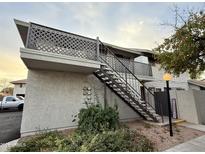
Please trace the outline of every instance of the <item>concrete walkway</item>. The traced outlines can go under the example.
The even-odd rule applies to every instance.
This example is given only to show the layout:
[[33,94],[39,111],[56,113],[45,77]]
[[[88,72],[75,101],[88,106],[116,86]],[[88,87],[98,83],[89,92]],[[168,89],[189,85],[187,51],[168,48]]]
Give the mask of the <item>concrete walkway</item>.
[[7,143],[0,145],[0,152],[7,152],[10,150],[8,149],[16,145],[19,139],[17,139],[12,141],[11,141]]
[[[186,142],[178,145],[167,150],[165,151],[168,152],[205,152],[205,135],[204,135]],[[189,123],[187,122],[182,122],[184,123],[180,123],[177,125],[183,126],[189,128],[195,129],[200,131],[204,131],[205,133],[205,125],[201,125]]]
[[190,123],[186,122],[181,123],[177,124],[180,126],[184,126],[185,127],[195,129],[200,131],[204,131],[205,133],[205,125],[195,124]]
[[186,142],[178,145],[165,151],[166,152],[205,152],[205,135],[204,135]]

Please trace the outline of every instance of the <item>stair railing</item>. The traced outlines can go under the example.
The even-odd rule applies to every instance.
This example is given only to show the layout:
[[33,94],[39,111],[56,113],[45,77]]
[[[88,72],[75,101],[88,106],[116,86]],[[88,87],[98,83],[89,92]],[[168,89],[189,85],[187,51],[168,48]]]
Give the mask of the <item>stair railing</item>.
[[[100,53],[99,58],[106,64],[119,76],[123,79],[125,84],[126,84],[126,89],[132,90],[136,95],[138,99],[139,100],[137,101],[142,100],[145,102],[146,107],[148,107],[148,106],[155,110],[153,106],[149,103],[150,99],[149,96],[154,97],[154,95],[144,84],[141,80],[137,78],[133,72],[128,68],[130,66],[125,64],[114,54],[114,52],[110,48],[105,45],[100,41],[99,47],[100,49]],[[145,97],[143,98],[141,94],[137,91],[139,91],[141,90],[137,88],[140,86],[144,87],[145,91]],[[147,95],[146,93],[147,91]],[[146,97],[147,96],[149,97]]]

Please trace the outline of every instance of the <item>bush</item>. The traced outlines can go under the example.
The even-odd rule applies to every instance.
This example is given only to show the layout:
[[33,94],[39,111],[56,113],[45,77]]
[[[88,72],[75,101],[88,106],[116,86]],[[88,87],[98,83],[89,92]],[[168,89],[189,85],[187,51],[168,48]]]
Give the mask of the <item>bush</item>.
[[88,142],[82,146],[81,151],[85,151],[100,152],[110,152],[127,151],[132,151],[134,147],[131,143],[131,137],[129,133],[129,131],[118,129],[120,130],[114,131],[107,131],[100,133],[96,134],[91,140],[92,141]]
[[43,151],[47,151],[74,152],[78,151],[85,152],[98,152],[105,151],[103,152],[111,151],[109,152],[128,151],[153,151],[153,146],[151,142],[143,136],[135,132],[131,132],[128,128],[120,128],[119,123],[119,118],[118,113],[115,109],[108,107],[104,109],[99,105],[91,105],[86,109],[82,109],[78,115],[79,119],[79,123],[78,128],[71,136],[64,136],[60,133],[56,132],[52,132],[42,133],[23,141],[18,145],[10,149],[10,151],[15,152],[28,152],[35,151],[33,152]]
[[63,139],[63,138],[62,134],[61,134],[56,131],[54,132],[48,132],[40,133],[34,136],[29,138],[30,139],[25,139],[25,140],[21,142],[23,143],[19,143],[19,145],[12,147],[10,149],[11,152],[29,152],[36,151],[34,152],[43,151],[53,151],[57,148],[56,141],[57,140]]
[[110,107],[103,108],[102,106],[98,104],[99,105],[92,105],[90,106],[86,109],[81,109],[79,114],[78,115],[79,120],[78,125],[78,130],[82,132],[91,132],[96,133],[100,132],[107,131],[115,130],[119,128],[119,118],[117,110]]
[[58,142],[58,147],[57,151],[64,151],[64,152],[68,151],[89,152],[121,152],[128,151],[132,152],[136,151],[145,152],[149,152],[154,150],[151,142],[143,136],[139,134],[136,132],[130,132],[129,129],[119,129],[115,131],[105,131],[101,133],[94,133],[96,134],[90,133],[82,134],[76,133],[68,139],[64,139]]

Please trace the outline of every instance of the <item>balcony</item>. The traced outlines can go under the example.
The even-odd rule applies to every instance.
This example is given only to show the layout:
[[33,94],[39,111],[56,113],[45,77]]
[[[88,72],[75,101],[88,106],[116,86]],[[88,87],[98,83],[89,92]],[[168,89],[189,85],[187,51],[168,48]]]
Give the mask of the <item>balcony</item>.
[[[21,21],[15,20],[18,29],[24,44],[25,48],[20,49],[22,59],[27,67],[33,69],[44,69],[51,70],[64,71],[85,72],[90,73],[100,68],[101,62],[97,60],[99,56],[106,56],[107,61],[114,64],[116,70],[122,73],[124,71],[120,67],[119,61],[115,59],[107,54],[107,55],[101,51],[100,44],[98,39],[94,39],[55,29],[33,23],[26,23]],[[120,59],[135,75],[142,76],[152,76],[152,71],[150,65],[132,61],[126,59],[120,58]],[[128,52],[127,50],[123,52]]]
[[81,72],[90,73],[100,68],[100,63],[97,59],[97,40],[81,36],[66,32],[51,28],[40,25],[33,23],[26,23],[19,21],[15,21],[25,47],[20,49],[21,57],[25,64],[29,69],[41,69],[61,71],[66,71]]

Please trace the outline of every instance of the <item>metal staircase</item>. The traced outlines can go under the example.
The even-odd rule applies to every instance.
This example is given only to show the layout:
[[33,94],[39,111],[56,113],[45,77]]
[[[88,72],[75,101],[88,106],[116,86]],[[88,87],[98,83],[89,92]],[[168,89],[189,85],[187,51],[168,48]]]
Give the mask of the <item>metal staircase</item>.
[[142,117],[147,120],[158,122],[159,122],[161,118],[158,114],[156,114],[155,110],[151,104],[145,99],[147,98],[143,98],[136,88],[140,86],[143,86],[147,94],[154,96],[152,92],[146,87],[145,86],[142,81],[139,80],[122,61],[114,54],[113,49],[111,49],[106,46],[101,42],[100,43],[100,54],[98,58],[104,65],[103,66],[102,64],[100,69],[94,72],[95,76],[101,81],[104,83],[117,95],[125,102],[136,112]]

